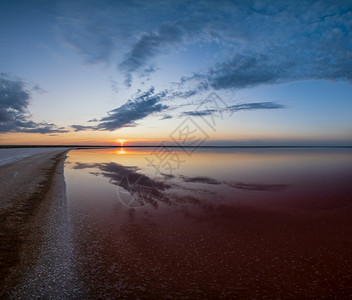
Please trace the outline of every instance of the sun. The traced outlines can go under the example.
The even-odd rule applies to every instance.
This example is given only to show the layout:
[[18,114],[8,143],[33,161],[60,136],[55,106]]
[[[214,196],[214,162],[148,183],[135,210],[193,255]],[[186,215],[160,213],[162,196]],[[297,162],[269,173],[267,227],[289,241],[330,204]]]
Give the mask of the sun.
[[119,142],[122,148],[124,145],[124,143],[127,141],[124,139],[117,139],[117,142]]

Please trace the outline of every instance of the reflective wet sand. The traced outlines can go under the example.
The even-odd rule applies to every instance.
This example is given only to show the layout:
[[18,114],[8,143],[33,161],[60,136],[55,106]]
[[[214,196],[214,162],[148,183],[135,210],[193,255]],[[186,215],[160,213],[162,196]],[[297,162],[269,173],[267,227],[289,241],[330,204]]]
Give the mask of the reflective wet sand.
[[67,187],[68,205],[72,221],[75,252],[81,284],[87,297],[130,296],[143,298],[172,297],[189,298],[234,297],[309,297],[334,296],[345,297],[352,294],[351,282],[352,252],[351,236],[352,230],[352,190],[349,184],[352,177],[352,153],[350,149],[209,149],[203,149],[189,156],[177,151],[178,160],[174,159],[172,169],[160,164],[159,169],[149,162],[156,157],[152,149],[92,149],[70,151],[65,166],[65,178]]

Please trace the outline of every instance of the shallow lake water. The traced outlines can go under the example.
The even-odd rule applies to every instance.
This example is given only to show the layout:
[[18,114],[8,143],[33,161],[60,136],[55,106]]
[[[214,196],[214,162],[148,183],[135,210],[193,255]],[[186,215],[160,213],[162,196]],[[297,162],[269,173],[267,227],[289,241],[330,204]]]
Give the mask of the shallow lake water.
[[352,280],[351,227],[352,189],[350,184],[352,177],[352,149],[202,149],[190,155],[174,148],[120,148],[75,150],[69,151],[65,166],[65,176],[68,204],[72,218],[78,272],[86,295],[94,297],[105,297],[112,296],[149,298],[164,297],[189,297],[193,298],[214,297],[303,296],[330,296],[337,288],[342,295],[352,290],[348,283]]

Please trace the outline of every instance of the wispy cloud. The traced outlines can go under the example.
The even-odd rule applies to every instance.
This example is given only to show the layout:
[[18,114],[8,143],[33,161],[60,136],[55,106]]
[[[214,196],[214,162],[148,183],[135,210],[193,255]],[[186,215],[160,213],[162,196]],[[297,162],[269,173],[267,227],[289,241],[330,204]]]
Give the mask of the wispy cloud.
[[209,110],[192,111],[187,111],[182,113],[183,116],[206,116],[211,115],[217,111],[213,109],[209,109]]
[[147,91],[139,95],[133,100],[129,100],[121,106],[109,112],[109,115],[101,119],[97,127],[104,130],[115,130],[122,127],[133,126],[135,125],[135,121],[142,119],[148,116],[153,113],[160,112],[168,108],[168,106],[160,103],[166,95],[166,92],[155,93],[153,86]]
[[286,107],[282,105],[275,102],[258,102],[256,103],[250,103],[238,104],[227,107],[232,111],[251,110],[264,109],[277,109],[284,108]]
[[201,72],[196,72],[191,76],[182,78],[182,82],[194,81],[198,82],[197,86],[199,91],[213,89],[217,90],[224,89],[241,89],[264,84],[274,84],[288,82],[298,80],[330,80],[337,81],[339,80],[352,81],[352,73],[348,71],[352,68],[352,55],[346,52],[344,56],[339,57],[329,52],[323,53],[318,49],[320,56],[313,52],[306,56],[302,56],[297,54],[287,53],[288,49],[279,48],[271,49],[271,53],[263,52],[255,52],[243,54],[236,54],[229,60]]
[[[192,105],[191,103],[176,105],[171,107],[162,103],[184,94],[165,89],[157,94],[152,86],[148,91],[142,93],[138,93],[135,98],[129,100],[121,106],[108,112],[108,116],[98,119],[94,119],[87,121],[93,123],[97,123],[97,125],[71,125],[71,127],[74,131],[93,130],[107,130],[112,131],[120,128],[136,126],[136,121],[143,119],[146,117],[155,113],[168,112],[186,106]],[[229,111],[278,109],[286,107],[275,102],[256,102],[254,103],[246,103],[229,106],[222,109]],[[180,116],[210,116],[218,111],[214,109],[207,109],[205,110],[195,110],[182,112]],[[169,114],[164,114],[159,120],[166,120],[175,117]]]
[[91,126],[77,125],[72,125],[70,126],[74,131],[78,132],[76,131],[92,130],[95,130],[96,128],[95,126]]
[[161,117],[160,120],[165,120],[174,118],[170,115],[165,115]]
[[229,58],[221,61],[204,71],[194,70],[194,74],[190,79],[199,78],[201,88],[225,89],[230,88],[244,88],[264,84],[271,84],[296,80],[318,79],[327,80],[352,80],[351,24],[352,10],[350,3],[343,1],[304,1],[294,2],[286,0],[280,1],[255,1],[235,3],[229,0],[215,2],[209,1],[154,1],[142,2],[103,1],[98,3],[76,0],[74,6],[70,3],[59,18],[62,31],[67,41],[78,49],[89,61],[98,62],[114,62],[126,75],[126,83],[130,86],[134,73],[143,73],[146,67],[155,61],[159,55],[172,52],[176,49],[187,49],[187,45],[196,43],[204,45],[210,41],[217,43],[219,51],[215,55],[221,56],[223,50]]
[[[27,108],[31,97],[30,90],[26,89],[24,82],[18,79],[15,79],[5,74],[1,73],[0,76],[0,132],[16,132],[39,133],[43,134],[54,133],[61,133],[68,132],[63,127],[59,127],[52,123],[40,122],[35,122],[30,120],[30,114]],[[31,90],[41,90],[37,85]]]
[[[226,107],[224,110],[233,111],[249,110],[270,109],[277,109],[284,108],[286,107],[282,105],[275,102],[257,102],[255,103],[250,103],[238,104]],[[208,116],[213,114],[217,112],[217,110],[213,109],[209,109],[205,110],[201,110],[187,111],[182,113],[181,116]]]
[[[126,72],[127,79],[127,83],[129,86],[131,77],[133,72],[139,71],[149,63],[152,58],[163,52],[167,51],[170,47],[179,45],[182,40],[188,32],[183,26],[171,25],[162,25],[156,34],[153,32],[144,34],[132,48],[127,55],[126,59],[122,61],[119,65],[120,69]],[[156,71],[156,68],[148,68],[143,70],[142,74],[146,72],[150,73]]]
[[150,66],[144,69],[142,73],[141,72],[141,77],[145,77],[149,78],[151,74],[157,71],[158,69],[157,67],[152,65],[153,66]]
[[115,109],[108,112],[108,116],[101,118],[96,126],[88,126],[74,125],[70,126],[76,131],[85,130],[108,130],[112,131],[120,128],[127,127],[135,126],[135,121],[141,120],[150,115],[154,113],[161,112],[169,108],[167,105],[161,103],[167,95],[167,90],[156,93],[154,87],[152,87],[147,91],[142,93],[138,93],[136,97],[127,101],[126,103],[119,107]]

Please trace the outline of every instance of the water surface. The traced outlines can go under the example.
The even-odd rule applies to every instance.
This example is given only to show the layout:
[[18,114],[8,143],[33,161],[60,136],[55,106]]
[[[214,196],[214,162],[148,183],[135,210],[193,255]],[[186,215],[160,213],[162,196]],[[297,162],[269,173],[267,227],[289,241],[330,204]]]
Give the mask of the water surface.
[[352,149],[202,149],[190,156],[171,148],[168,153],[159,149],[123,149],[90,149],[70,151],[65,167],[65,175],[70,211],[73,217],[77,258],[81,276],[86,288],[87,294],[95,297],[102,295],[139,296],[144,298],[169,297],[228,297],[239,296],[248,297],[293,295],[329,296],[337,288],[343,296],[351,290],[348,283],[351,278],[351,216],[352,190],[349,183],[352,177]]

